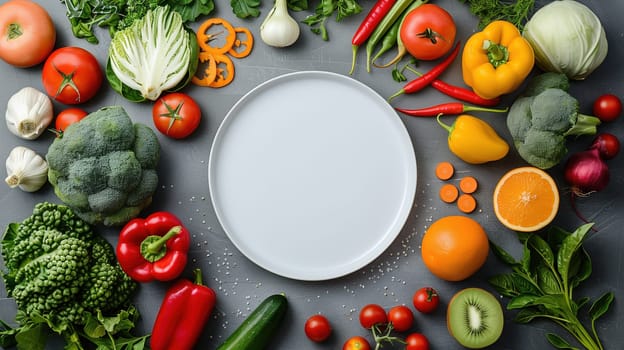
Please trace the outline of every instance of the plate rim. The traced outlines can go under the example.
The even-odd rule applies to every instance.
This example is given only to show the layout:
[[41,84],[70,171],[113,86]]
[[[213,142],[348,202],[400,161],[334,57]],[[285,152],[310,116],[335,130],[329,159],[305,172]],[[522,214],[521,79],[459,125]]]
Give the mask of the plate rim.
[[[383,97],[370,87],[362,82],[348,76],[333,72],[317,70],[306,70],[286,73],[273,77],[257,85],[241,96],[228,111],[219,125],[212,141],[209,153],[208,170],[208,181],[210,198],[212,206],[218,222],[229,240],[244,257],[259,267],[278,276],[301,281],[321,281],[334,279],[346,276],[363,268],[382,255],[396,239],[402,231],[413,208],[416,195],[417,183],[417,162],[413,143],[406,126],[398,114],[387,102]],[[377,97],[380,103],[384,103],[399,128],[402,135],[402,143],[406,145],[406,155],[409,159],[406,171],[410,173],[405,184],[404,199],[401,203],[400,210],[394,218],[396,223],[390,226],[383,234],[384,238],[377,241],[371,249],[374,253],[365,254],[365,258],[359,259],[357,264],[346,264],[355,266],[319,276],[313,277],[302,274],[295,274],[282,271],[273,267],[266,266],[255,259],[257,254],[248,251],[242,247],[236,234],[231,232],[231,227],[227,227],[224,213],[215,195],[214,181],[215,155],[228,127],[236,116],[236,111],[250,98],[282,80],[287,81],[297,76],[326,77],[333,79],[340,79],[346,81],[355,88],[362,90]]]

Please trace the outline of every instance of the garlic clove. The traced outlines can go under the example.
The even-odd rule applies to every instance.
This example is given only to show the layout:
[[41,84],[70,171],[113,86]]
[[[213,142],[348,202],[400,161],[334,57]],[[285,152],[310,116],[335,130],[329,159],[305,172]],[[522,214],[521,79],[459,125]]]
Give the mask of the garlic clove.
[[49,97],[35,88],[29,87],[24,87],[12,96],[8,101],[5,116],[8,129],[15,135],[21,138],[30,140],[38,137],[45,131],[52,121],[53,117],[53,106]]
[[22,146],[17,146],[10,152],[6,162],[7,176],[4,180],[10,188],[14,188],[18,187],[22,190],[28,192],[34,192],[40,189],[47,181],[48,164],[45,159],[32,150]]

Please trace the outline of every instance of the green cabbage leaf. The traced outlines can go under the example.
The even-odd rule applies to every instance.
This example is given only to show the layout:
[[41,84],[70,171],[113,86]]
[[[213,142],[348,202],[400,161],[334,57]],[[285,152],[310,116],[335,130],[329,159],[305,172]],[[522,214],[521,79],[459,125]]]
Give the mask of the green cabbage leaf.
[[106,70],[106,75],[111,87],[125,98],[134,102],[141,102],[147,100],[155,101],[163,92],[180,90],[190,82],[197,68],[199,49],[194,31],[184,25],[181,15],[167,6],[159,6],[154,9],[148,11],[144,17],[136,21],[129,27],[116,33],[110,43],[108,60]]

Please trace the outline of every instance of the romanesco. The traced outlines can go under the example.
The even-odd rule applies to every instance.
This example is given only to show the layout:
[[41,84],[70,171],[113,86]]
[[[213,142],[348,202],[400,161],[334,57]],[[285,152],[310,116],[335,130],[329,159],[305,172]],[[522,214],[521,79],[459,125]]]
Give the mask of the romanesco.
[[35,324],[45,324],[62,335],[71,343],[93,316],[100,314],[114,316],[133,307],[129,302],[138,284],[123,272],[116,259],[113,248],[103,237],[95,233],[91,226],[76,216],[70,208],[64,205],[43,202],[36,205],[31,216],[19,223],[10,223],[1,241],[5,268],[2,275],[5,282],[8,296],[15,299],[18,309],[17,321],[24,330]]

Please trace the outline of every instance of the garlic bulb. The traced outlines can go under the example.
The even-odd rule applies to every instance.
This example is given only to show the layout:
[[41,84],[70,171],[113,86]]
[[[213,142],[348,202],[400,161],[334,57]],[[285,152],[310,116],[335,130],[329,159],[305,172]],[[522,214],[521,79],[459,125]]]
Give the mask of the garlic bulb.
[[36,89],[31,87],[24,87],[12,96],[8,101],[5,117],[9,131],[21,138],[31,140],[40,136],[50,124],[54,116],[52,103],[48,96]]
[[48,165],[44,158],[39,155],[34,151],[28,148],[21,146],[17,146],[10,152],[6,161],[7,177],[4,181],[12,188],[18,187],[27,192],[33,192],[39,190],[47,181]]
[[263,22],[260,27],[260,33],[262,41],[270,46],[279,47],[286,47],[295,43],[300,35],[300,29],[298,24],[294,18],[292,18],[288,12],[287,4],[287,0],[275,0],[275,4]]

